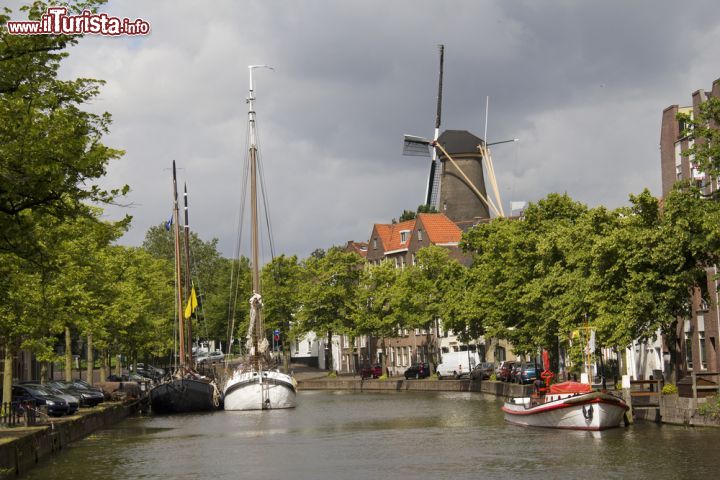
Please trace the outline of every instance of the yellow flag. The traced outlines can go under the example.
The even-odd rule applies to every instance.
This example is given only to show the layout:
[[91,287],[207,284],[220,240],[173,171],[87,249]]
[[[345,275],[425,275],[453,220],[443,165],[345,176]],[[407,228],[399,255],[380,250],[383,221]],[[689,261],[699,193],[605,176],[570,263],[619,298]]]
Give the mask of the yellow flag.
[[194,287],[194,285],[191,290],[190,298],[188,300],[184,313],[185,318],[188,319],[196,309],[198,305],[197,299]]

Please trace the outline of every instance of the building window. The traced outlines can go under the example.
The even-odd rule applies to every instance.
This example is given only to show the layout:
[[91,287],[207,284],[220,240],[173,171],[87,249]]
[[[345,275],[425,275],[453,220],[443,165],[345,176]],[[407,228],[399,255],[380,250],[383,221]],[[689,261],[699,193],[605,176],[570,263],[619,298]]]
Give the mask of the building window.
[[308,340],[307,343],[308,350],[308,354],[311,354],[312,352],[312,344],[310,340]]
[[422,230],[418,230],[417,233],[417,235],[418,241],[422,241],[423,239]]
[[376,250],[377,248],[377,238],[374,238],[372,242],[373,246],[373,249]]
[[400,232],[401,238],[401,243],[405,243],[407,241],[409,232],[410,232],[409,230],[405,230]]
[[706,371],[707,368],[707,356],[705,338],[705,332],[698,332],[699,342],[699,353],[701,368]]
[[693,370],[692,347],[692,340],[691,333],[687,332],[685,335],[685,339],[686,361],[686,365],[688,370]]
[[416,256],[413,252],[412,257],[412,264],[413,266],[416,265],[417,261],[416,263]]

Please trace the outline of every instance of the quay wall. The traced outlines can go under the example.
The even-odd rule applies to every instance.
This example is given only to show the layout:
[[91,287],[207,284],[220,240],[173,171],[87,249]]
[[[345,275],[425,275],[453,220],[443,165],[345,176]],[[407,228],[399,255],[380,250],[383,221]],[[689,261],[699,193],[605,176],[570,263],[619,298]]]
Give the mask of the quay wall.
[[70,443],[83,438],[96,430],[109,427],[115,424],[137,411],[139,405],[135,404],[126,405],[114,402],[99,405],[92,410],[69,418],[63,418],[53,419],[52,426],[24,427],[17,427],[5,430],[0,433],[0,479],[14,478],[25,473],[39,462],[60,451]]
[[635,419],[659,422],[669,424],[695,426],[701,426],[720,427],[720,419],[714,418],[710,415],[701,415],[698,411],[697,405],[701,405],[707,401],[704,397],[696,399],[681,397],[677,395],[660,395],[659,408],[639,409],[635,409],[633,412]]
[[298,390],[342,390],[365,391],[433,391],[472,392],[485,393],[503,397],[525,396],[531,394],[531,386],[494,381],[450,380],[406,380],[402,379],[374,380],[347,379],[339,378],[323,378],[298,381]]

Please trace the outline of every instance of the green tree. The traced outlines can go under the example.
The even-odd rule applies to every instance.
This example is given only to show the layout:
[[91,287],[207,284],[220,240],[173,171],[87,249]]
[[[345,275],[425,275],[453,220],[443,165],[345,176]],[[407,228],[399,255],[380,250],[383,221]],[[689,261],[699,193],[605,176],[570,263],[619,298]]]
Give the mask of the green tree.
[[[396,293],[395,287],[400,272],[391,261],[386,260],[377,265],[369,265],[362,271],[356,291],[356,307],[353,312],[354,336],[358,334],[379,337],[382,345],[382,352],[387,353],[386,338],[396,336],[398,329],[403,327],[402,319],[398,316],[397,311],[394,307]],[[383,371],[387,373],[387,354],[383,354]]]
[[354,315],[355,297],[363,263],[363,259],[355,253],[344,252],[339,248],[334,247],[329,250],[323,258],[311,257],[305,261],[305,275],[303,292],[301,296],[302,306],[298,313],[298,333],[313,331],[320,336],[325,335],[327,339],[327,347],[328,351],[326,364],[328,369],[332,368],[333,363],[332,352],[332,336],[336,333],[350,333],[354,330],[352,320]]
[[[228,284],[233,266],[233,262],[222,257],[217,248],[218,239],[214,238],[209,241],[202,240],[196,232],[190,232],[189,250],[190,254],[191,279],[199,300],[199,306],[193,317],[192,332],[195,339],[202,338],[224,342],[227,336],[229,303],[234,300],[234,295],[228,296]],[[174,241],[172,232],[160,224],[147,230],[142,248],[155,258],[160,259],[174,266]],[[247,265],[242,262],[236,264],[241,286],[245,284],[244,279],[248,272]],[[184,235],[181,241],[181,263],[184,273],[185,259]],[[184,292],[186,299],[190,292]],[[243,293],[243,298],[250,297]]]
[[[687,136],[688,140],[693,142],[692,146],[683,153],[684,156],[694,158],[693,162],[697,164],[700,170],[713,178],[718,178],[720,174],[720,98],[712,97],[699,105],[699,114],[694,119],[688,114],[678,114],[678,119],[684,127],[682,134]],[[719,190],[715,189],[711,195],[717,199]]]
[[262,271],[263,310],[266,329],[279,330],[284,354],[285,370],[289,371],[289,346],[293,336],[291,328],[294,319],[300,307],[300,295],[302,276],[302,269],[296,256],[289,257],[281,255],[265,265]]
[[[35,237],[34,223],[42,215],[64,218],[82,216],[93,217],[85,202],[109,203],[127,191],[127,187],[109,191],[98,186],[95,180],[104,175],[109,162],[120,157],[123,152],[104,146],[102,136],[107,133],[111,119],[108,113],[96,114],[83,111],[82,107],[98,95],[102,81],[84,78],[67,81],[56,78],[61,62],[68,54],[66,48],[78,42],[79,36],[34,35],[30,36],[9,35],[5,26],[11,12],[7,9],[0,16],[0,232],[0,250],[16,253],[25,258],[34,258],[42,247],[42,239]],[[32,6],[24,7],[31,19],[38,20],[47,5],[36,1]],[[90,2],[69,4],[71,11],[93,8],[101,2]]]

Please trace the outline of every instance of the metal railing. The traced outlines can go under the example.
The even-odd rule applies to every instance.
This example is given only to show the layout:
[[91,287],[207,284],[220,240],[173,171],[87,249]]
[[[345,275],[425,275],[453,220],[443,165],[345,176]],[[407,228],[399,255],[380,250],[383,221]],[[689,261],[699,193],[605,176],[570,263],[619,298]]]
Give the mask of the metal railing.
[[659,408],[664,381],[661,379],[655,380],[632,380],[630,383],[631,386],[630,393],[633,408]]
[[17,402],[3,402],[0,407],[0,426],[6,427],[27,426],[37,425],[38,419],[42,414],[37,408],[34,401],[29,401]]

